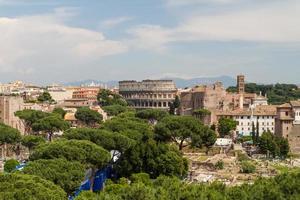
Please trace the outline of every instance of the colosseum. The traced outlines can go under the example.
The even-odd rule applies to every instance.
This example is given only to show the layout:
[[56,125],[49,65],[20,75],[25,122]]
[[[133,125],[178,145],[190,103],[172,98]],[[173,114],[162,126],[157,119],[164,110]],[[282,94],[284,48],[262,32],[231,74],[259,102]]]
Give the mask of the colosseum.
[[170,104],[174,101],[175,97],[176,97],[177,91],[175,84],[172,80],[144,80],[140,82],[132,80],[130,81],[119,81],[119,92],[126,100],[130,105],[136,108],[152,108],[165,109],[169,109]]

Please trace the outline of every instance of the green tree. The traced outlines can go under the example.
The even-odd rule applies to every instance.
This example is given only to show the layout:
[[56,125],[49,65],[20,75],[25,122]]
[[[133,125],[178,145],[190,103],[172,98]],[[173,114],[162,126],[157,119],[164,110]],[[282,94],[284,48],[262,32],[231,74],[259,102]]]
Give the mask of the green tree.
[[257,141],[256,138],[257,140],[256,135],[256,131],[255,126],[253,121],[252,123],[252,132],[251,133],[253,144],[257,144]]
[[271,154],[273,158],[275,158],[279,151],[279,149],[276,143],[274,135],[269,131],[263,133],[259,140],[259,145],[258,145],[262,153],[266,154],[267,156],[269,153]]
[[55,159],[45,160],[41,159],[43,160],[38,160],[27,163],[29,164],[23,169],[22,173],[26,174],[35,175],[47,180],[51,181],[62,188],[63,188],[66,193],[70,195],[79,187],[81,182],[84,180],[85,170],[85,166],[79,162],[75,161],[68,161],[64,159]]
[[255,138],[256,144],[259,140],[260,132],[260,128],[258,120],[256,126],[256,131]]
[[83,128],[79,128],[75,129],[70,129],[63,134],[63,137],[69,139],[69,140],[73,139],[80,140],[88,140],[106,149],[106,150],[113,151],[115,155],[116,154],[118,153],[122,154],[133,145],[134,145],[134,140],[131,139],[119,133],[115,133],[110,131],[101,129]]
[[95,127],[95,125],[99,123],[103,120],[103,116],[98,112],[87,107],[82,107],[78,109],[77,110],[75,114],[76,119],[80,121],[86,125],[86,126],[90,126]]
[[211,130],[208,126],[203,126],[202,129],[202,136],[201,141],[202,139],[201,143],[203,143],[203,144],[206,148],[206,153],[207,155],[210,149],[215,143],[217,139],[217,135],[215,131]]
[[24,123],[25,127],[25,133],[29,134],[30,132],[31,134],[32,126],[35,122],[36,122],[41,119],[49,116],[50,114],[51,113],[47,113],[40,111],[28,109],[24,110],[15,112],[15,116],[19,117]]
[[203,134],[203,124],[201,123],[196,119],[192,117],[186,116],[170,116],[163,118],[155,127],[155,136],[156,140],[161,141],[169,141],[173,142],[177,144],[180,150],[182,151],[183,147],[190,145],[188,144],[192,144],[195,146],[201,146],[202,142],[203,142],[202,138]]
[[288,156],[288,154],[290,151],[289,143],[287,139],[285,138],[275,137],[275,140],[277,145],[279,149],[279,156],[284,159]]
[[46,133],[48,137],[49,141],[52,141],[53,134],[56,132],[62,131],[68,129],[70,126],[71,125],[59,116],[55,115],[50,115],[50,116],[43,118],[39,120],[32,125],[32,129],[37,132],[41,131]]
[[67,113],[64,109],[60,108],[54,108],[54,111],[53,109],[52,113],[57,114],[63,118],[64,118],[65,114]]
[[148,123],[141,119],[130,116],[124,116],[126,117],[121,116],[117,116],[110,120],[108,120],[104,123],[103,124],[103,128],[110,131],[123,134],[124,135],[134,140],[138,140],[138,141],[142,140],[145,141],[148,139],[153,137],[153,132],[151,127]]
[[287,139],[274,136],[270,131],[268,131],[263,133],[259,140],[259,144],[258,145],[262,153],[266,154],[268,156],[269,154],[269,152],[274,159],[277,155],[278,156],[284,159],[286,158],[289,152],[290,148],[289,149],[289,144]]
[[188,165],[187,161],[177,149],[173,147],[163,143],[158,143],[151,139],[145,142],[142,141],[137,143],[123,154],[115,167],[117,172],[119,176],[130,177],[132,173],[137,173],[144,172],[149,174],[153,179],[161,174],[172,176],[184,177],[187,173]]
[[38,96],[37,100],[40,102],[46,102],[50,103],[54,102],[54,101],[51,96],[49,92],[46,91],[44,92]]
[[5,172],[9,173],[14,171],[19,164],[19,163],[18,161],[14,159],[9,159],[11,160],[7,160],[4,164],[4,172]]
[[105,106],[102,107],[105,112],[110,116],[116,116],[129,110],[129,108],[125,106],[117,104],[113,105]]
[[164,117],[168,116],[168,113],[166,111],[158,109],[145,109],[143,110],[137,111],[135,116],[141,119],[145,119],[149,121],[150,123],[154,124],[158,121],[162,120]]
[[46,142],[44,138],[39,136],[31,135],[26,135],[28,136],[23,136],[21,140],[21,144],[29,149],[29,152],[31,152],[34,148],[40,144],[41,144]]
[[[249,93],[254,93],[259,94],[261,93],[268,96],[268,101],[270,104],[279,105],[288,102],[292,100],[298,100],[300,97],[300,90],[297,85],[293,84],[284,84],[266,85],[262,85],[254,83],[246,83],[245,86],[245,91]],[[237,91],[236,87],[230,87],[226,90],[230,92],[235,92]]]
[[[91,184],[93,182],[95,174],[97,169],[100,169],[107,165],[110,160],[110,153],[101,147],[89,141],[69,140],[59,140],[51,143],[47,143],[45,144],[39,145],[31,155],[29,159],[33,161],[41,159],[48,159],[63,158],[69,161],[77,161],[83,164],[92,169]],[[91,186],[91,188],[93,187],[93,183]]]
[[218,131],[220,135],[220,137],[224,137],[228,135],[230,135],[231,131],[235,130],[237,126],[237,122],[235,120],[228,118],[223,117],[219,119],[218,124]]
[[101,106],[119,105],[123,106],[127,106],[127,102],[119,95],[109,90],[101,89],[97,96],[98,101]]
[[0,123],[0,144],[4,149],[5,150],[1,152],[5,155],[1,155],[3,156],[1,157],[5,159],[7,154],[7,144],[14,145],[20,141],[21,139],[21,135],[19,131],[18,130],[4,124]]
[[67,197],[66,193],[58,186],[51,182],[36,176],[27,175],[21,174],[14,173],[10,174],[0,174],[0,199],[7,200],[30,200],[48,200],[52,199],[59,200],[65,200]]
[[177,94],[174,100],[170,105],[169,109],[169,113],[172,115],[175,115],[177,113],[178,115],[177,111],[180,106],[180,100],[178,95]]

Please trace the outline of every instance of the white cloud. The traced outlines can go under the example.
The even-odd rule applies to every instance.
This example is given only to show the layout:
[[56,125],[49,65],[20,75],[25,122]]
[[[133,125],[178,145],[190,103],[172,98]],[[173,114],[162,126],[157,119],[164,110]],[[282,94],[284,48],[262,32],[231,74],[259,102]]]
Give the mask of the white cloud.
[[137,42],[137,47],[140,47],[157,50],[158,49],[165,49],[167,45],[173,42],[192,41],[242,41],[255,42],[278,43],[285,43],[300,42],[300,3],[296,1],[288,0],[284,2],[271,4],[262,4],[262,6],[250,9],[246,8],[228,12],[212,15],[201,15],[199,14],[183,18],[183,21],[179,22],[177,26],[171,28],[154,25],[144,25],[133,28],[129,31],[133,36]]
[[123,23],[129,21],[133,19],[132,17],[124,16],[122,17],[120,17],[106,20],[101,23],[101,25],[107,28],[111,28]]
[[39,16],[28,16],[13,18],[0,18],[0,30],[1,34],[0,41],[0,72],[12,72],[24,74],[34,74],[49,77],[43,73],[51,72],[51,67],[54,73],[59,73],[53,70],[64,70],[64,75],[76,71],[75,66],[87,67],[88,63],[98,60],[102,57],[121,53],[127,51],[127,46],[118,41],[106,39],[102,33],[86,29],[73,27],[69,26],[64,23],[64,18],[72,16],[68,11],[69,9],[62,8],[56,10],[54,14],[43,15]]

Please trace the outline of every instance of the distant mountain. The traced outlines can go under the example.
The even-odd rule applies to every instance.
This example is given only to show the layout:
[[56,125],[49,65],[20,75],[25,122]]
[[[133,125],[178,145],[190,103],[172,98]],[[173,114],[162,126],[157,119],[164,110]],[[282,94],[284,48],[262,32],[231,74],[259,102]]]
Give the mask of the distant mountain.
[[[179,88],[191,87],[193,86],[203,84],[212,84],[218,81],[223,83],[224,87],[235,86],[236,84],[236,79],[233,78],[228,76],[221,76],[217,77],[203,77],[199,78],[185,79],[173,77],[167,77],[162,79],[169,79],[174,81],[178,89]],[[68,86],[73,86],[90,85],[94,84],[97,85],[101,85],[102,87],[106,86],[110,88],[112,88],[118,86],[118,81],[113,80],[105,82],[106,81],[90,80],[83,80],[81,81],[71,82],[63,84],[63,85]]]
[[188,79],[176,78],[169,77],[166,79],[171,79],[175,82],[177,87],[180,88],[191,87],[197,85],[205,85],[212,84],[219,81],[220,82],[222,82],[225,88],[229,87],[230,86],[235,86],[236,84],[236,79],[233,78],[228,76],[220,76],[218,77],[205,77]]

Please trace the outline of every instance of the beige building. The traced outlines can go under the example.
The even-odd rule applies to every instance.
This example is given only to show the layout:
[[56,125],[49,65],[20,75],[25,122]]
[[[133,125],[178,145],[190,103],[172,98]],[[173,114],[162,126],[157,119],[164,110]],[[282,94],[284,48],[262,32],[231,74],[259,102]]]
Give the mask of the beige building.
[[233,93],[227,92],[222,83],[220,82],[210,85],[199,85],[187,90],[181,92],[180,99],[181,100],[180,113],[182,115],[192,115],[195,110],[200,109],[208,109],[211,113],[209,121],[208,119],[209,124],[217,123],[217,113],[220,111],[229,112],[237,110],[249,109],[253,106],[262,105],[267,105],[267,98],[257,94],[253,93],[245,93],[245,78],[242,74],[237,77],[237,85],[238,93]]
[[276,132],[275,130],[276,135],[280,136],[281,137],[287,138],[289,142],[291,150],[294,153],[300,153],[300,100],[298,101],[292,101],[288,103],[286,103],[277,107],[276,126]]
[[151,108],[168,109],[171,104],[175,99],[177,91],[175,84],[172,80],[144,80],[140,82],[134,81],[119,81],[119,94],[123,96],[130,105],[136,108]]
[[15,112],[19,111],[24,109],[24,105],[23,98],[18,96],[0,96],[0,122],[10,126],[19,130],[22,134],[25,132],[25,128],[23,123],[19,118],[15,116]]

